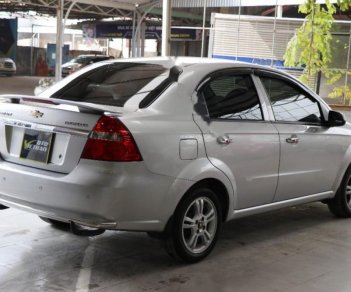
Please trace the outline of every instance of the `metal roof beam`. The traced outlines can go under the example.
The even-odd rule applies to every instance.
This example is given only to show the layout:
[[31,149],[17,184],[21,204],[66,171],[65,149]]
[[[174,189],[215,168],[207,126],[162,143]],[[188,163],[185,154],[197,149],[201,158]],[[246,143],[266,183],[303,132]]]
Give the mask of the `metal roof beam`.
[[[172,18],[178,18],[189,19],[193,20],[202,21],[203,17],[202,15],[199,15],[188,12],[174,10],[173,12],[172,10]],[[156,7],[150,10],[149,14],[154,15],[162,16],[162,10],[163,9]],[[142,8],[138,10],[140,10],[144,12],[148,9],[145,8]]]
[[[102,17],[131,17],[132,13],[136,8],[134,4],[124,2],[120,2],[112,0],[64,0],[64,8],[65,10],[73,4],[72,10],[72,14],[76,15],[77,18]],[[37,10],[42,13],[46,12],[42,9],[47,9],[48,14],[56,15],[57,5],[57,0],[13,0],[10,7],[14,10],[19,11]],[[81,17],[78,15],[81,14]]]
[[[117,2],[118,1],[102,0],[97,1],[95,0],[78,0],[77,3],[81,3],[90,5],[99,6],[109,7],[118,9],[122,9],[126,10],[133,11],[136,9],[135,5],[127,3]],[[72,2],[75,0],[67,0],[66,1]]]

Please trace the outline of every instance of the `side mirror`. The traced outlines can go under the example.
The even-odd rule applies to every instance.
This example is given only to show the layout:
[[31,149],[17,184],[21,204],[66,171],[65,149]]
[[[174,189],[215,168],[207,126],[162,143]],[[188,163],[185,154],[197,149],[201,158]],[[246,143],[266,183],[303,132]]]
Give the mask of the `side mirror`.
[[330,112],[329,110],[328,121],[328,126],[330,127],[343,126],[346,122],[344,117],[342,113],[335,111],[331,110]]

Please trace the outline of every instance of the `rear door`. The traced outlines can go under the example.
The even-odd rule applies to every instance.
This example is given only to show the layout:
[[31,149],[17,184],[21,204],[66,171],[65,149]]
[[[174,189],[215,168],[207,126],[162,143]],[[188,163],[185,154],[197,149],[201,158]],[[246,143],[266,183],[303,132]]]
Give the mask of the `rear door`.
[[267,114],[264,104],[260,98],[249,70],[225,70],[211,75],[200,87],[198,91],[198,102],[195,106],[196,113],[194,117],[196,122],[202,130],[206,148],[207,155],[212,164],[227,174],[231,173],[230,178],[236,190],[236,200],[235,209],[241,209],[266,204],[272,202],[276,189],[278,177],[279,151],[279,139],[277,131],[267,119]]

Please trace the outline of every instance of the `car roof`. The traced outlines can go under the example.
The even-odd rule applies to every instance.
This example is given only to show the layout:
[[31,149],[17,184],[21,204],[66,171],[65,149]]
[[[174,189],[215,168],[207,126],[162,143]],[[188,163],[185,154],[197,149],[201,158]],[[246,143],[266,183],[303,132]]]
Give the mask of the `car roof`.
[[174,66],[185,67],[194,66],[194,65],[198,66],[202,66],[206,67],[210,64],[213,65],[217,64],[218,66],[229,67],[241,67],[257,69],[263,69],[281,73],[282,71],[269,66],[260,65],[256,64],[237,61],[215,58],[186,57],[143,57],[141,58],[115,59],[106,62],[115,63],[125,62],[136,63],[143,63],[158,64],[163,66],[167,68],[170,68]]
[[[285,76],[291,78],[295,80],[301,84],[301,82],[291,75],[283,71],[270,66],[265,66],[256,64],[237,61],[214,58],[186,57],[174,57],[150,57],[132,58],[108,59],[97,62],[88,66],[86,70],[80,69],[81,75],[87,70],[97,68],[106,64],[131,63],[150,64],[159,65],[165,67],[166,69],[170,69],[175,66],[181,67],[184,73],[189,72],[189,74],[194,74],[196,70],[200,74],[206,75],[212,72],[219,70],[229,69],[236,68],[259,69],[270,72]],[[93,55],[83,55],[86,56],[95,56]]]
[[110,56],[106,55],[96,54],[98,55],[91,54],[87,54],[89,55],[78,55],[77,58],[85,58],[90,57],[88,58],[93,57],[107,57],[107,58]]
[[141,63],[156,64],[161,65],[168,69],[172,68],[174,66],[179,66],[185,71],[197,69],[200,69],[200,71],[212,71],[229,68],[237,68],[258,69],[278,74],[283,75],[290,78],[297,79],[286,72],[282,71],[281,69],[270,66],[250,63],[238,61],[216,58],[184,57],[144,57],[140,58],[116,59],[103,61],[98,63],[124,63],[128,62],[133,63]]

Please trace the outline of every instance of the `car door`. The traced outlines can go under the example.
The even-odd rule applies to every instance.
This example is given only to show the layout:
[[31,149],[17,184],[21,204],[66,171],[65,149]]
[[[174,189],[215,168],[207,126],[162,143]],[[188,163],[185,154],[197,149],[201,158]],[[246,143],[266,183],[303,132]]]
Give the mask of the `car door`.
[[279,170],[279,182],[274,201],[280,201],[331,191],[332,186],[346,150],[349,142],[333,128],[327,127],[322,112],[320,103],[311,95],[294,81],[282,76],[266,73],[261,75],[260,79],[271,104],[271,109],[275,119],[274,124],[280,134],[281,154]]
[[267,112],[266,108],[259,96],[249,71],[237,70],[225,70],[211,75],[199,88],[197,94],[197,102],[195,109],[194,119],[202,131],[208,158],[214,166],[223,171],[232,181],[236,196],[235,209],[241,209],[271,203],[277,186],[279,157],[279,139],[277,131],[273,125],[265,119]]

